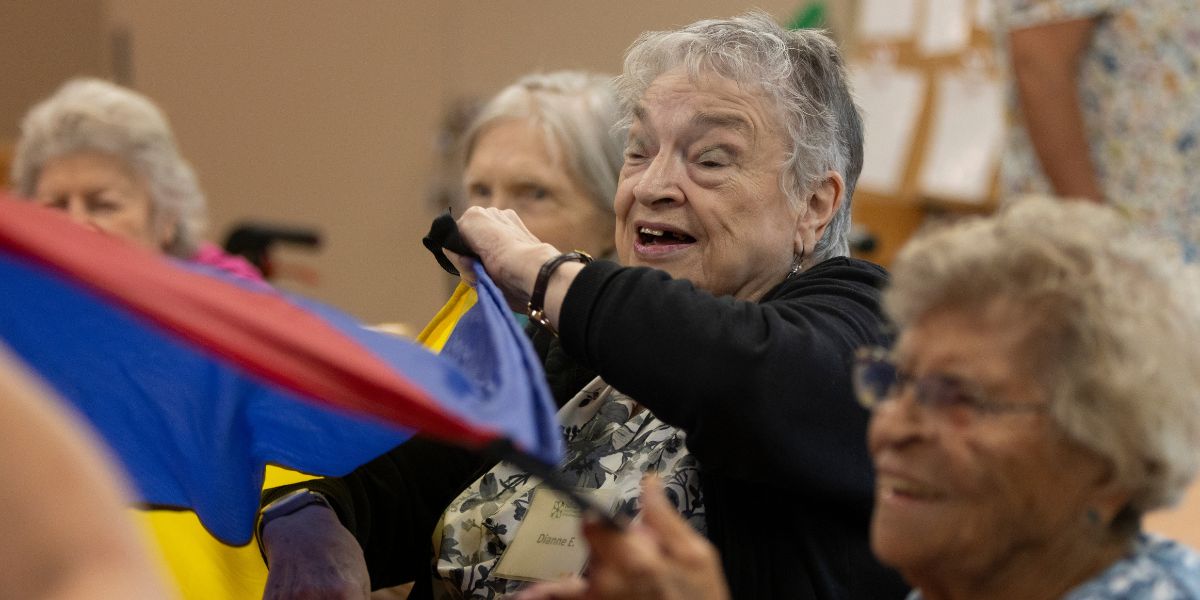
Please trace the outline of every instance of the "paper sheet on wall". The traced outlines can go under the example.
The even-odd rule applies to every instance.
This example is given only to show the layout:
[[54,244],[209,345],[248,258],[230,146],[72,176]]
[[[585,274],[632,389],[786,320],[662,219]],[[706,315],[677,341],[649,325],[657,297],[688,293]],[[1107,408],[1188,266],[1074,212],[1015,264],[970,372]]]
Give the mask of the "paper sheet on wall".
[[995,21],[995,7],[992,0],[975,0],[975,9],[974,14],[975,22],[975,26],[988,31],[992,31]]
[[953,54],[964,50],[969,43],[973,15],[969,11],[967,0],[928,0],[917,45],[921,52],[927,55]]
[[936,94],[932,130],[919,177],[919,184],[922,191],[932,196],[976,203],[983,202],[990,191],[1002,147],[1004,128],[1003,84],[979,70],[942,76],[935,84]]
[[862,40],[868,42],[912,37],[916,29],[916,0],[862,0],[859,6],[858,21],[858,30]]
[[926,80],[920,73],[912,70],[898,70],[891,65],[860,63],[851,65],[852,85],[864,118],[864,164],[858,183],[859,187],[884,194],[896,193],[901,184],[913,139],[913,135],[926,94]]

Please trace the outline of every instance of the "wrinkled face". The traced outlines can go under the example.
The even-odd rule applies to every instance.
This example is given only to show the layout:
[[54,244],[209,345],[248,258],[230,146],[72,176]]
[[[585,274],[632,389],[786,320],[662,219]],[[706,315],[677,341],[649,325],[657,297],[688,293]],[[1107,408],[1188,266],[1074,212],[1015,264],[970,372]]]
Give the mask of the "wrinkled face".
[[65,211],[75,222],[135,243],[159,250],[169,241],[169,236],[156,235],[153,223],[153,206],[148,186],[145,179],[135,174],[120,160],[110,155],[96,152],[81,152],[66,155],[50,160],[44,165],[36,185],[35,200],[38,204]]
[[[1105,471],[1103,460],[1065,439],[1047,411],[975,412],[965,419],[945,407],[917,405],[908,389],[877,406],[869,430],[869,446],[877,471],[876,504],[871,527],[872,550],[883,562],[896,568],[912,583],[987,576],[1013,558],[1067,538],[1090,535],[1085,512],[1096,505]],[[933,375],[948,377],[970,387],[990,402],[1014,405],[1045,403],[1047,398],[1034,379],[1027,329],[1019,318],[942,310],[927,315],[901,334],[894,354],[897,367],[917,378]]]
[[554,246],[564,253],[579,249],[598,257],[609,253],[612,247],[613,215],[592,201],[583,187],[575,181],[561,157],[555,158],[547,147],[544,133],[528,119],[512,119],[490,126],[477,139],[464,174],[464,185],[469,205],[515,210],[530,231],[539,239]]
[[716,294],[755,301],[784,278],[799,247],[799,211],[791,207],[780,186],[781,170],[788,153],[781,120],[765,100],[725,78],[708,74],[692,82],[681,68],[664,73],[652,82],[636,107],[615,200],[617,252],[623,264],[658,268]]

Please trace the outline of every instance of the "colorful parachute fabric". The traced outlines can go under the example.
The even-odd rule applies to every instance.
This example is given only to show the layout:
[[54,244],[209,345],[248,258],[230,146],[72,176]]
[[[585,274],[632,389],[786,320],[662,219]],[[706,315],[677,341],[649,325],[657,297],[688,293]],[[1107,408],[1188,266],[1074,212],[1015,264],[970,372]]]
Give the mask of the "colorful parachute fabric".
[[481,269],[477,269],[479,300],[459,324],[477,329],[464,337],[472,348],[442,358],[408,341],[369,330],[329,307],[225,280],[172,263],[139,248],[78,227],[58,215],[24,203],[0,199],[0,337],[92,422],[123,462],[146,504],[193,509],[208,530],[225,543],[240,545],[250,540],[264,466],[269,462],[312,474],[341,475],[395,445],[416,430],[473,447],[506,438],[545,462],[556,463],[562,451],[552,404],[537,362],[499,294]]

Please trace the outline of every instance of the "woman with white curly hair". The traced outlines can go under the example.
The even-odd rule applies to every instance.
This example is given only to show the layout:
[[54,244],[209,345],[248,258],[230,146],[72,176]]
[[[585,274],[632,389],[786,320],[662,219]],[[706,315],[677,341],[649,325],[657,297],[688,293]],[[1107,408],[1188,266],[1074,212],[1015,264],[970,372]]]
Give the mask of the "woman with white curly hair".
[[[1179,600],[1200,598],[1200,553],[1140,529],[1142,514],[1176,502],[1200,464],[1200,278],[1162,243],[1140,238],[1111,208],[1027,198],[1000,214],[925,233],[909,244],[898,256],[884,306],[901,330],[894,350],[864,349],[856,361],[855,383],[860,402],[873,411],[867,441],[877,470],[876,499],[871,528],[872,550],[916,587],[908,600],[1066,599],[1071,600],[1146,599]],[[728,599],[713,548],[671,512],[658,484],[647,490],[645,525],[620,534],[593,524],[584,529],[594,553],[588,578],[544,584],[522,596],[523,600],[658,598]]]
[[1200,598],[1200,555],[1180,545],[1140,532],[1141,515],[1177,501],[1200,464],[1200,304],[1197,276],[1166,248],[1141,238],[1113,210],[1030,198],[997,215],[922,236],[899,254],[884,305],[902,332],[892,352],[862,355],[856,372],[860,399],[874,411],[868,441],[878,475],[871,536],[873,551],[917,588],[912,598],[940,599],[1035,598]]

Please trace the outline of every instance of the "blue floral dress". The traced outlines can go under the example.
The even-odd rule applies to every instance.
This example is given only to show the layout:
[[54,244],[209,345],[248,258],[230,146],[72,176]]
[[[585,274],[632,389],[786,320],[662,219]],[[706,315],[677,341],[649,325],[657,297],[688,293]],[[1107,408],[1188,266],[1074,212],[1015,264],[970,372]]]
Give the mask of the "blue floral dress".
[[[1200,260],[1200,4],[1195,0],[995,0],[1001,52],[1006,52],[1007,32],[1067,20],[1098,18],[1091,41],[1081,60],[1078,89],[1092,159],[1105,199],[1156,233],[1179,243],[1188,260]],[[1001,173],[1001,188],[1005,197],[1030,193],[1052,193],[1025,129],[1014,84],[1010,90],[1009,113],[1010,128]]]
[[[1200,600],[1200,554],[1185,546],[1157,536],[1143,534],[1138,537],[1132,550],[1126,557],[1115,563],[1096,577],[1070,591],[1062,600]],[[908,600],[923,600],[918,589],[910,595]]]

